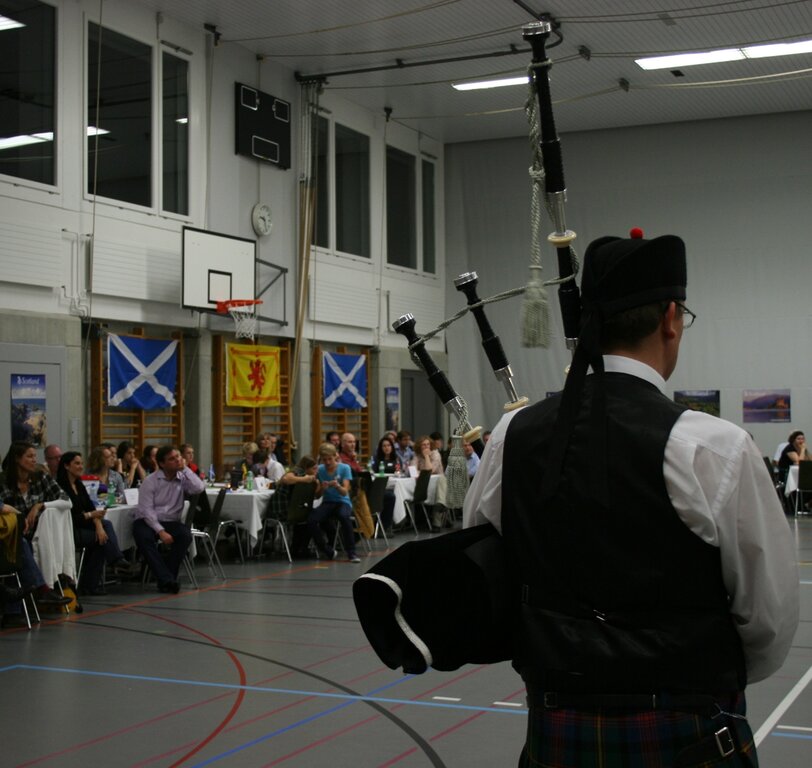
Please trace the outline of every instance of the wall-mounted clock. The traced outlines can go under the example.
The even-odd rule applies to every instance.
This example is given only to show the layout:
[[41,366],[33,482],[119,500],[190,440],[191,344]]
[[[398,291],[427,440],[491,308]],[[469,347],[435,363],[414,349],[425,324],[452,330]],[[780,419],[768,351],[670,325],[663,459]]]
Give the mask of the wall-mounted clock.
[[273,224],[271,208],[266,204],[262,203],[257,203],[252,210],[251,218],[254,231],[259,236],[266,236],[271,232]]

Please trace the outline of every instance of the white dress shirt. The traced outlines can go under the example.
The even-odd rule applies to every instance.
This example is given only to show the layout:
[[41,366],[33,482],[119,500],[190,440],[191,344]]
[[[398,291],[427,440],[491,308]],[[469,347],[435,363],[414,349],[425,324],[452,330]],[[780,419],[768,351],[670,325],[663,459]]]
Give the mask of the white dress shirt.
[[[794,540],[761,454],[747,433],[736,425],[701,412],[687,410],[680,416],[669,435],[664,454],[663,472],[668,496],[682,522],[705,542],[721,549],[722,576],[730,598],[730,608],[744,649],[749,683],[770,676],[783,664],[792,642],[799,620],[799,583]],[[465,500],[463,519],[465,527],[489,521],[501,532],[501,482],[504,442],[508,424],[518,410],[504,415],[494,429]],[[648,381],[665,392],[665,381],[653,368],[630,358],[608,354],[604,358],[605,371],[626,373]]]

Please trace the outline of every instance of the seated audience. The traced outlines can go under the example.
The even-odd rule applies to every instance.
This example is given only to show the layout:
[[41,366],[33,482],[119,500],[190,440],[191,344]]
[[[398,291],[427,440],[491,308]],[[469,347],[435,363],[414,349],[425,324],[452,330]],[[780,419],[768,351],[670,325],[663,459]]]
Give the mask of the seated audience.
[[140,463],[147,475],[157,471],[158,467],[156,456],[157,456],[158,447],[153,445],[148,445],[144,447],[142,455],[140,459]]
[[357,442],[355,436],[351,433],[347,432],[341,435],[340,446],[340,451],[338,457],[338,461],[349,466],[353,473],[355,474],[365,471],[358,460],[358,456],[356,452],[356,448]]
[[373,471],[379,474],[394,474],[398,464],[398,459],[395,451],[394,442],[386,435],[379,441],[373,461]]
[[88,472],[99,478],[99,493],[113,494],[113,499],[120,502],[124,499],[125,482],[123,476],[113,468],[117,461],[117,453],[108,447],[102,446],[93,450],[88,457],[87,468]]
[[45,462],[47,466],[49,475],[54,478],[56,477],[56,473],[62,452],[61,448],[57,445],[53,444],[48,444],[44,450],[44,454]]
[[133,444],[127,441],[122,441],[117,448],[117,456],[121,466],[121,473],[123,477],[127,488],[135,488],[141,483],[146,476],[146,472],[141,464],[136,457],[135,448]]
[[[174,593],[179,592],[178,571],[192,539],[190,528],[181,520],[185,495],[194,495],[205,491],[205,483],[187,468],[178,450],[173,445],[165,445],[157,450],[156,459],[158,470],[148,476],[140,486],[138,507],[134,512],[133,536],[137,546],[157,579],[159,592]],[[165,561],[157,547],[158,540],[170,549]]]
[[[291,470],[286,472],[276,484],[276,490],[269,503],[268,516],[283,522],[287,521],[288,508],[293,487],[299,484],[314,484],[318,482],[316,475],[318,467],[317,463],[310,455],[303,455]],[[297,558],[307,557],[310,535],[306,521],[294,527],[290,548],[292,557]]]
[[443,469],[447,468],[447,463],[448,451],[445,447],[444,438],[440,432],[434,431],[429,436],[432,442],[432,449],[438,451],[441,458]]
[[195,450],[192,444],[188,443],[182,443],[179,450],[186,463],[186,466],[196,475],[201,476],[201,472],[199,467],[195,462]]
[[796,465],[801,461],[807,461],[812,459],[812,455],[808,450],[805,441],[805,434],[801,431],[793,431],[789,436],[788,443],[782,451],[778,461],[779,480],[785,481],[787,476],[788,470],[791,465]]
[[356,553],[353,528],[350,519],[352,511],[352,504],[350,499],[351,471],[349,466],[339,462],[336,447],[329,443],[321,444],[319,451],[321,463],[316,473],[319,483],[316,493],[316,498],[322,498],[322,503],[312,510],[308,518],[309,531],[320,553],[328,559],[333,560],[336,554],[331,542],[327,541],[321,527],[321,522],[329,518],[336,519],[339,523],[346,553],[350,562],[361,562]]
[[397,433],[395,449],[402,469],[406,472],[406,467],[408,467],[414,457],[414,451],[411,445],[411,434],[404,429]]
[[117,576],[132,576],[133,569],[120,550],[115,532],[110,521],[104,519],[105,509],[96,509],[81,479],[84,472],[84,463],[81,453],[70,451],[62,455],[57,473],[57,481],[63,490],[67,493],[72,505],[71,511],[74,529],[74,538],[76,546],[86,550],[78,587],[83,594],[102,595],[106,594],[102,578],[105,561],[115,569]]
[[285,468],[278,460],[274,452],[276,446],[277,440],[276,436],[267,432],[259,434],[257,444],[257,449],[252,455],[252,463],[251,468],[254,475],[265,477],[270,481],[274,483],[278,482],[285,474]]
[[422,436],[415,442],[415,455],[411,463],[418,471],[429,470],[435,475],[443,475],[443,470],[442,462],[439,451],[433,449],[431,439],[427,436]]
[[326,433],[325,442],[331,443],[339,450],[341,443],[341,434],[337,431],[330,431]]
[[472,445],[467,440],[463,440],[463,449],[466,459],[467,472],[469,480],[473,478],[478,468],[480,461],[479,457],[474,450]]

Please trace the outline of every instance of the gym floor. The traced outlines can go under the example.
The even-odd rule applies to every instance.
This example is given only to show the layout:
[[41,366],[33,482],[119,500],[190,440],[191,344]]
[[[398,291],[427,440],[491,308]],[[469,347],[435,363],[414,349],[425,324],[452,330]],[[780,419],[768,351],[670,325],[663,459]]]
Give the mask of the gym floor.
[[[508,665],[468,666],[454,672],[410,676],[386,668],[371,651],[357,619],[351,595],[351,583],[386,551],[381,542],[356,565],[345,562],[296,561],[292,566],[280,557],[225,565],[228,581],[215,580],[204,563],[196,566],[201,589],[192,591],[184,581],[179,595],[163,595],[128,584],[113,586],[106,597],[85,598],[83,614],[46,618],[32,630],[16,629],[0,631],[0,727],[0,766],[116,767],[221,765],[232,767],[346,768],[515,766],[524,737],[526,713],[523,683]],[[801,584],[801,624],[787,663],[773,678],[748,688],[749,714],[764,768],[798,768],[812,764],[812,518],[788,519],[797,539]]]

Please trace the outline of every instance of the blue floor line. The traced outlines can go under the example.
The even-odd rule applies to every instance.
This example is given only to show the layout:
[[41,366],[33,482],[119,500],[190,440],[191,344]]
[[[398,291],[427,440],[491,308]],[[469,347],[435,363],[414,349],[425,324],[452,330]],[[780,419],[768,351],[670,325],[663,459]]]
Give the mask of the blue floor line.
[[812,734],[802,734],[790,733],[782,731],[772,731],[770,735],[783,738],[799,739],[804,740],[812,740]]
[[425,707],[495,713],[513,715],[526,715],[528,710],[524,708],[510,708],[469,705],[445,702],[410,700],[373,696],[376,691],[388,688],[412,678],[410,674],[367,695],[361,695],[266,687],[201,681],[119,673],[24,664],[20,664],[15,667],[19,669],[131,680],[142,682],[154,682],[251,692],[338,699],[346,700],[350,703],[360,701],[366,701],[384,704],[398,704]]

